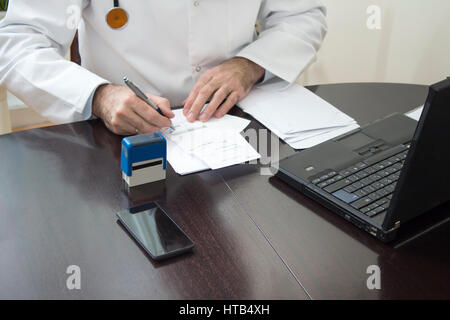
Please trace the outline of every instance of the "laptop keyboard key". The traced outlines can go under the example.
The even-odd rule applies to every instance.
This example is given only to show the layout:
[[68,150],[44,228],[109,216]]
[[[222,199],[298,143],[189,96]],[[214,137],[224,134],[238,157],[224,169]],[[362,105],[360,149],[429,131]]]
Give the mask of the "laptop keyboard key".
[[367,195],[368,193],[366,192],[362,189],[356,191],[353,193],[359,196],[359,197],[363,197]]
[[368,193],[368,194],[376,191],[376,189],[369,185],[370,186],[366,186],[365,188],[362,189],[367,193]]
[[356,166],[352,166],[348,168],[349,171],[353,173],[355,173],[361,169]]
[[383,187],[383,185],[379,182],[373,182],[375,183],[371,184],[371,188],[372,187],[376,190],[377,190]]
[[380,198],[385,196],[389,194],[389,192],[385,191],[387,190],[381,189],[376,192],[376,193]]
[[346,169],[341,171],[340,170],[339,174],[345,177],[346,177],[352,174],[353,173]]
[[381,164],[386,167],[388,167],[392,165],[394,163],[388,159],[387,159],[383,161],[382,160]]
[[346,203],[350,203],[355,201],[359,199],[359,196],[355,195],[356,194],[349,193],[342,189],[341,190],[334,192],[333,195],[334,196],[339,199]]
[[325,182],[321,182],[323,183],[319,183],[318,186],[319,188],[323,188],[327,186],[329,184]]
[[368,205],[374,201],[372,199],[368,197],[364,197],[356,201],[351,204],[354,208],[359,210],[359,209]]
[[369,205],[368,208],[372,209],[370,210],[374,209],[379,206],[377,203],[373,203]]
[[382,176],[377,173],[370,176],[375,181],[376,181],[382,178]]
[[343,188],[351,184],[353,182],[347,179],[343,179],[331,185],[330,185],[324,189],[325,191],[329,193],[333,193],[338,190]]
[[355,167],[360,168],[358,169],[363,169],[367,167],[367,163],[366,165],[364,162],[360,162],[356,164]]
[[401,170],[403,168],[403,164],[401,163],[396,163],[392,166],[395,168],[399,170]]
[[362,179],[368,176],[370,174],[367,174],[367,173],[363,171],[360,171],[356,173],[357,176],[361,179]]
[[379,206],[381,207],[378,207],[368,212],[367,215],[370,217],[374,217],[374,216],[379,214],[385,211],[386,211],[383,207]]
[[367,206],[361,209],[360,210],[361,213],[366,214],[372,209],[368,207],[370,206]]
[[395,164],[396,162],[400,161],[400,158],[399,158],[395,156],[391,157],[388,159],[390,162]]
[[372,193],[371,195],[370,193],[368,197],[374,201],[378,200],[382,197],[376,193]]
[[387,198],[383,198],[381,199],[376,202],[378,205],[382,205],[387,203],[388,202]]
[[372,183],[378,180],[378,178],[373,175],[370,176],[364,179],[368,179],[366,180],[371,182],[369,183]]
[[389,176],[391,173],[386,170],[382,170],[378,172],[377,173],[377,174],[383,177]]
[[352,192],[356,191],[356,188],[351,185],[348,186],[343,189],[349,193],[354,193]]
[[370,167],[367,168],[363,170],[363,171],[369,174],[372,174],[376,172],[376,170],[374,168]]
[[351,185],[357,190],[362,188],[366,186],[362,183],[360,182],[356,182]]
[[336,181],[338,181],[333,178],[326,180],[325,182],[329,185],[336,182]]
[[386,167],[379,163],[376,164],[372,166],[375,170],[379,171],[377,170],[381,170],[385,168]]

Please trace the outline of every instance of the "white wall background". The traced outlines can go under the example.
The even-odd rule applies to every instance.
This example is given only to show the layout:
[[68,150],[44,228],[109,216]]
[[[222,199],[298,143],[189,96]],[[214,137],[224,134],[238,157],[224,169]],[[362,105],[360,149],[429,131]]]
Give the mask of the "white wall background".
[[[309,84],[345,82],[391,82],[429,84],[439,81],[450,75],[450,0],[321,0],[328,8],[328,17],[329,31],[318,57],[318,61],[301,77],[300,83]],[[367,26],[367,21],[370,15],[366,11],[370,5],[377,5],[381,10],[381,30],[370,30]]]
[[[329,31],[316,62],[298,79],[300,84],[318,84],[344,82],[394,82],[424,84],[428,85],[441,80],[450,75],[450,0],[322,0],[327,7]],[[21,102],[9,95],[8,100],[13,128],[30,125],[45,121],[29,108],[25,109]],[[371,30],[366,26],[370,15],[367,12],[368,6],[377,5],[381,11],[381,30]],[[0,104],[0,108],[5,116],[6,104]],[[0,121],[7,125],[5,117],[0,115]]]

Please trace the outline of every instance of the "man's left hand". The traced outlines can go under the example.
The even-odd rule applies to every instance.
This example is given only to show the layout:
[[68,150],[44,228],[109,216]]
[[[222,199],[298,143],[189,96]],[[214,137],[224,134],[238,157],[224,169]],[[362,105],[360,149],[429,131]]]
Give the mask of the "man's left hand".
[[[250,91],[254,84],[262,80],[265,73],[265,69],[253,62],[245,58],[239,57],[235,57],[205,72],[200,78],[185,101],[183,112],[189,122],[193,122],[198,119],[204,122],[209,120],[213,115],[218,118],[223,117],[234,105],[245,97]],[[206,108],[201,112],[204,106],[210,100]]]

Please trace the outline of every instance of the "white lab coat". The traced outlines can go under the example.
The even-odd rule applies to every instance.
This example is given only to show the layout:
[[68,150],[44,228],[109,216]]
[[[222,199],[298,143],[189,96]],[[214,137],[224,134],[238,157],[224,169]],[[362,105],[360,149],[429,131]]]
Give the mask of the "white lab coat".
[[[122,79],[125,74],[145,91],[168,98],[173,106],[178,105],[186,98],[202,72],[234,56],[245,57],[257,63],[273,74],[292,83],[313,60],[326,32],[325,9],[318,0],[150,0],[143,1],[120,0],[120,6],[128,12],[130,22],[120,30],[112,30],[105,21],[106,14],[113,5],[113,0],[13,0],[10,4],[6,17],[0,24],[0,83],[43,116],[56,123],[62,123],[88,119],[91,115],[90,101],[96,88],[103,83],[122,84]],[[83,68],[62,58],[67,54],[77,28],[75,22],[77,7],[82,16],[78,24],[80,52]],[[255,36],[255,22],[260,21],[262,31],[259,36]]]

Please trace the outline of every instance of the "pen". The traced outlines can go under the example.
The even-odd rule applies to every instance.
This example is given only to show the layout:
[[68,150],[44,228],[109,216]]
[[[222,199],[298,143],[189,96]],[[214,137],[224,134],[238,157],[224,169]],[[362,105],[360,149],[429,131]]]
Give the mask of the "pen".
[[[156,105],[148,98],[146,94],[145,94],[130,80],[125,76],[123,79],[124,82],[137,96],[160,114],[163,115],[160,109],[157,105]],[[173,126],[171,126],[169,127],[173,130],[175,130]]]

